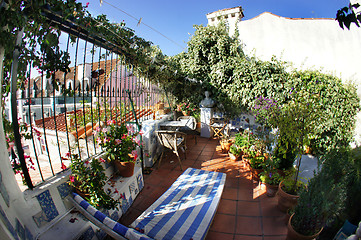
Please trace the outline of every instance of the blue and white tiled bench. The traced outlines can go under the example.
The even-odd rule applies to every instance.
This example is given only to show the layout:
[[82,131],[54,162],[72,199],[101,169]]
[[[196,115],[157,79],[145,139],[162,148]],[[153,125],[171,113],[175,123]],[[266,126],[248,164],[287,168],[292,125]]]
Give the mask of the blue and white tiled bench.
[[75,193],[72,201],[77,208],[91,221],[106,232],[115,239],[146,239],[185,239],[189,240],[204,239],[208,231],[217,209],[223,190],[227,174],[207,171],[192,168],[188,168],[172,185],[169,189],[146,210],[132,223],[130,228],[120,224],[107,217],[102,213],[91,206],[83,199]]

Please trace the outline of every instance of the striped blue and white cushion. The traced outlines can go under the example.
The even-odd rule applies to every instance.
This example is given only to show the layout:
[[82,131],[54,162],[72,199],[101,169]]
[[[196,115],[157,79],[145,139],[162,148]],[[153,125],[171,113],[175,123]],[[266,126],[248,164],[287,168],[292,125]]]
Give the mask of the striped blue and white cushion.
[[101,222],[107,226],[115,232],[128,239],[133,240],[148,240],[152,239],[145,235],[135,230],[136,229],[129,228],[113,220],[92,206],[85,200],[82,197],[75,193],[73,193],[74,200],[83,208],[93,216]]
[[189,240],[204,239],[207,233],[218,206],[224,186],[226,174],[217,172],[211,172],[198,169],[188,168],[157,201],[153,204],[130,225],[134,228],[143,230],[145,234],[155,239],[185,239]]

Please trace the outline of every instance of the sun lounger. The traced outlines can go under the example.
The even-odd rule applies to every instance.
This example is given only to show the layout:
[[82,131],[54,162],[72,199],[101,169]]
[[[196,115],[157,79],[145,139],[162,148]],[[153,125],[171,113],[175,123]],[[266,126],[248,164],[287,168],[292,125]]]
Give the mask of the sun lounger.
[[172,185],[162,196],[158,199],[131,224],[132,228],[128,228],[107,218],[106,216],[92,207],[78,195],[74,195],[74,205],[78,207],[80,206],[93,216],[100,216],[100,222],[109,226],[107,230],[114,231],[121,229],[117,234],[130,239],[185,239],[189,240],[204,239],[216,212],[221,196],[225,182],[226,174],[217,172],[211,172],[192,168],[188,168]]

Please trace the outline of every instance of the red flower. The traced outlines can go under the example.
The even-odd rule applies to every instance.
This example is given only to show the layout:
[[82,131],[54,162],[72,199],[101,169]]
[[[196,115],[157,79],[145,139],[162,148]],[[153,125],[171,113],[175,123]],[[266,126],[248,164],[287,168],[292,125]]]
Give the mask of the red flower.
[[99,161],[104,163],[106,161],[102,158],[99,158]]
[[61,168],[62,170],[66,170],[67,168],[65,164],[63,163],[61,163]]

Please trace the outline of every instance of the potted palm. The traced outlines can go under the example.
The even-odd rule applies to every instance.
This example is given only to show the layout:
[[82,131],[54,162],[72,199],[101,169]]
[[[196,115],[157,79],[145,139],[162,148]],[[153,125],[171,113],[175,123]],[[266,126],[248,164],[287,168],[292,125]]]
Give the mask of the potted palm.
[[107,179],[104,168],[102,163],[106,161],[101,158],[95,158],[83,160],[80,158],[78,154],[72,154],[68,153],[67,155],[71,160],[71,164],[68,166],[71,170],[71,174],[69,177],[69,185],[74,188],[75,193],[76,192],[89,202],[92,205],[97,208],[113,209],[116,207],[117,203],[109,194],[104,191],[104,187],[106,183]]
[[139,140],[137,140],[137,134],[132,127],[124,125],[124,123],[118,124],[113,120],[107,121],[107,127],[101,129],[97,127],[98,135],[97,142],[104,149],[107,161],[113,163],[117,169],[119,174],[124,177],[129,177],[133,175],[135,163],[138,157],[137,151],[136,149],[139,144]]

